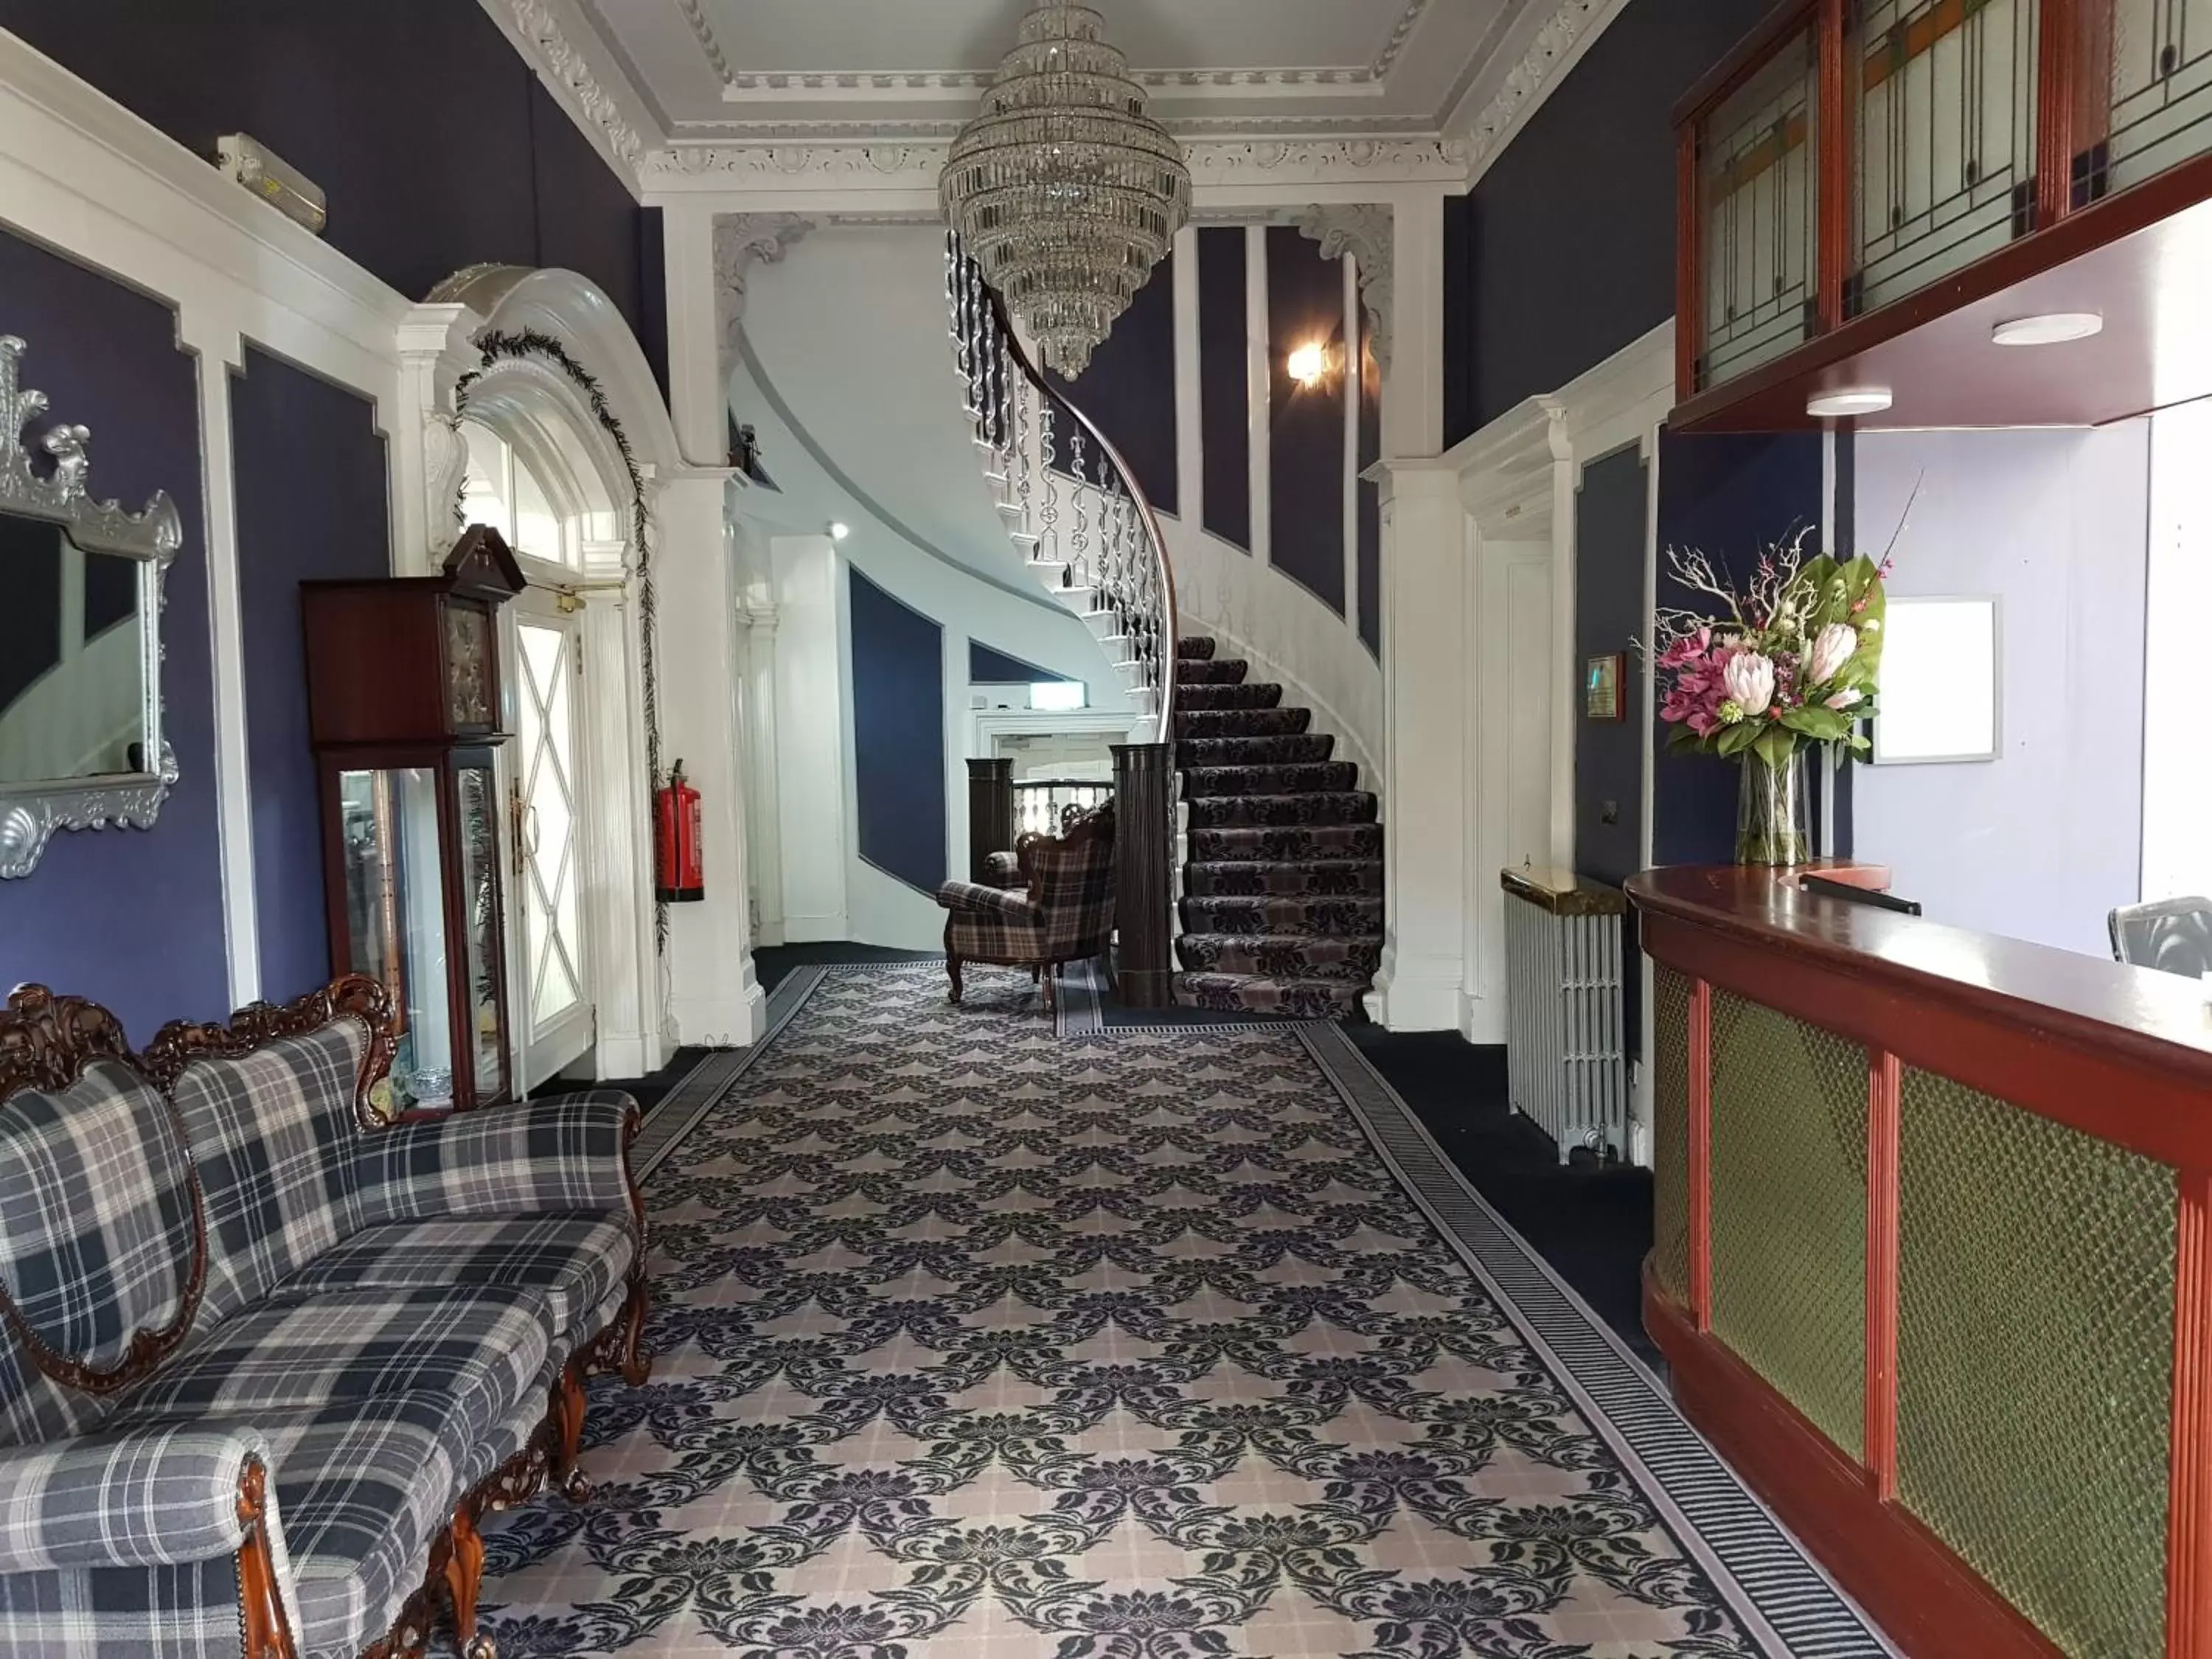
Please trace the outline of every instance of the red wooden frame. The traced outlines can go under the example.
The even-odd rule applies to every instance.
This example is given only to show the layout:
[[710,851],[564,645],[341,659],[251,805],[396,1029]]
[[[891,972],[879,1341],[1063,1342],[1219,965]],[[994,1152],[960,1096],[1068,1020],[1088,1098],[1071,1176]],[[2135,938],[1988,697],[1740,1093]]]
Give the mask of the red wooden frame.
[[[1901,1085],[1907,1065],[1941,1073],[2028,1111],[2174,1166],[2179,1172],[2169,1480],[2165,1659],[2212,1659],[2212,1038],[2203,1035],[2202,994],[2184,981],[1854,907],[1802,900],[1781,876],[1739,871],[1656,871],[1631,880],[1646,951],[1692,982],[1686,1020],[1689,1267],[1686,1305],[1668,1296],[1646,1263],[1644,1323],[1670,1362],[1679,1403],[1912,1659],[2051,1659],[2059,1650],[1900,1503],[1897,1468]],[[1836,1446],[1712,1331],[1712,995],[1719,988],[1843,1036],[1866,1049],[1868,1115],[1863,1448],[1856,1460]]]
[[[2121,238],[2212,196],[2212,157],[2194,158],[2121,195],[2134,199],[2117,212],[2103,202],[2075,204],[2075,167],[2103,137],[2109,125],[2109,65],[2115,0],[2041,0],[2032,223],[2027,234],[1957,273],[1860,318],[1848,315],[1844,301],[1853,258],[1854,82],[1874,83],[1864,45],[1851,42],[1850,0],[1784,0],[1676,106],[1680,155],[1676,427],[1727,426],[1729,410],[1752,396],[1796,382],[1954,310]],[[1814,337],[1718,387],[1698,385],[1704,302],[1702,258],[1703,206],[1697,170],[1698,131],[1719,105],[1769,63],[1809,25],[1816,33],[1820,124],[1814,204],[1818,228]],[[1931,13],[1905,47],[1921,51],[1966,15],[1963,5]],[[2081,235],[2056,236],[2069,219],[2094,221]]]

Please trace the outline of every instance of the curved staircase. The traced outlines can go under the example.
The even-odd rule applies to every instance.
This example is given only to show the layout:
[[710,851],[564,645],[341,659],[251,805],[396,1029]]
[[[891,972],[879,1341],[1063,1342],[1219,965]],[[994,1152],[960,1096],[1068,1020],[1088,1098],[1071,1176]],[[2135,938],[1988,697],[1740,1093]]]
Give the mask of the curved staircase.
[[1357,763],[1333,759],[1334,738],[1310,732],[1310,710],[1284,706],[1282,686],[1249,681],[1248,663],[1218,657],[1210,637],[1177,641],[1174,733],[1188,826],[1175,1000],[1187,1007],[1311,1018],[1352,1017],[1378,969],[1383,942],[1383,844],[1376,794],[1360,788]]

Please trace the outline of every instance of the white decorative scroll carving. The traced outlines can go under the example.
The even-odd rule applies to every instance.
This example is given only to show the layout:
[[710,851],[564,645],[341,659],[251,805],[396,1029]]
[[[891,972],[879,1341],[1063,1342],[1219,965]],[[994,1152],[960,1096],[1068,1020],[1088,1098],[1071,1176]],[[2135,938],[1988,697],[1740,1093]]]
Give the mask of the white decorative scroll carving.
[[430,550],[434,559],[442,557],[459,538],[460,512],[468,457],[466,442],[455,416],[434,410],[425,414],[423,436],[424,483]]
[[1577,44],[1610,9],[1605,0],[1565,0],[1539,30],[1529,47],[1475,118],[1466,140],[1472,167],[1479,170],[1509,138],[1516,120],[1538,96],[1546,83]]
[[1389,368],[1394,293],[1395,222],[1391,208],[1385,204],[1307,207],[1283,216],[1283,220],[1319,243],[1322,258],[1334,259],[1349,253],[1356,259],[1363,303],[1368,314],[1370,339],[1378,365],[1386,374]]
[[511,11],[515,23],[538,65],[571,94],[588,119],[600,130],[613,153],[635,169],[646,148],[643,139],[626,118],[617,100],[599,83],[587,58],[569,43],[544,0],[512,0]]
[[747,273],[753,263],[781,263],[787,252],[813,228],[813,221],[794,212],[716,216],[714,224],[714,253],[718,341],[723,375],[726,380],[738,356]]

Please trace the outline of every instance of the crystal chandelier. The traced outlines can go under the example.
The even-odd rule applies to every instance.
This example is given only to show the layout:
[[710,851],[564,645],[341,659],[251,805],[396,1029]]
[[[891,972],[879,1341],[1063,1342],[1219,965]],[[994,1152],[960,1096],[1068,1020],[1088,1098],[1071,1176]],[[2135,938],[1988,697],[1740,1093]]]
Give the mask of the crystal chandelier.
[[955,139],[939,185],[942,210],[989,283],[1036,343],[1046,365],[1070,380],[1079,375],[1189,216],[1191,180],[1179,144],[1146,112],[1146,94],[1128,75],[1126,58],[1103,40],[1103,18],[1091,7],[1061,0],[1036,0],[975,118]]

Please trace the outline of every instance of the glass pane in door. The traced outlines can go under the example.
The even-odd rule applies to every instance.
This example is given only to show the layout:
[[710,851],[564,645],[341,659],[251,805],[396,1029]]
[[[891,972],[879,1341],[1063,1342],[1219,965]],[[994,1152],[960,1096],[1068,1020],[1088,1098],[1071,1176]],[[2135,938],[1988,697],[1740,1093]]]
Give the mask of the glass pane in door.
[[573,682],[575,677],[574,640],[567,628],[522,619],[516,624],[520,677],[518,763],[521,803],[520,903],[524,907],[525,1006],[532,1030],[538,1030],[583,1004],[581,921],[577,839],[577,751]]
[[431,768],[341,772],[339,790],[351,969],[379,979],[392,994],[398,1025],[398,1047],[390,1075],[396,1109],[450,1107],[453,1101],[453,1047],[445,956],[444,885],[438,819],[438,774]]

